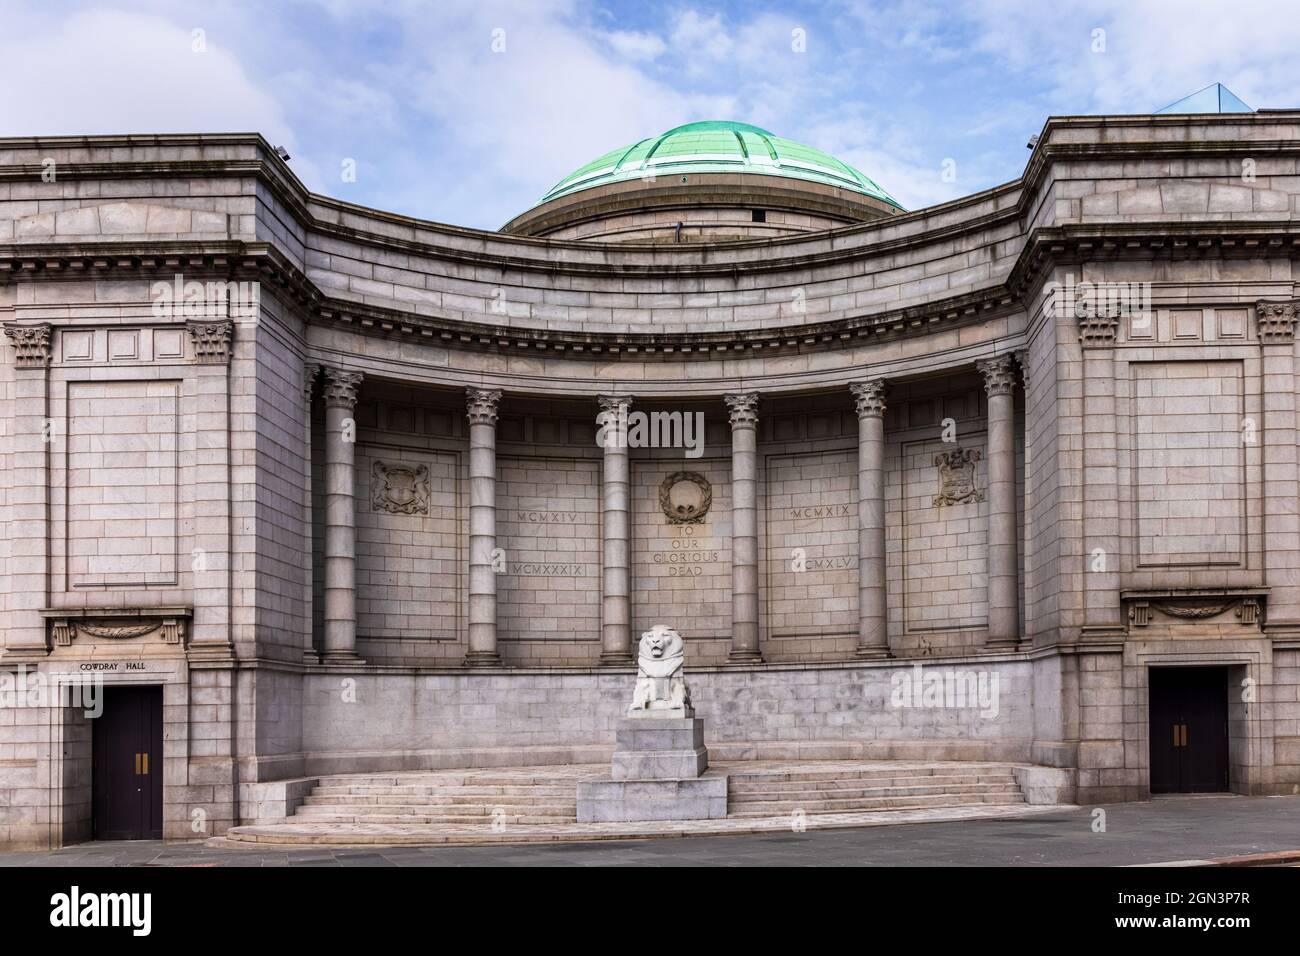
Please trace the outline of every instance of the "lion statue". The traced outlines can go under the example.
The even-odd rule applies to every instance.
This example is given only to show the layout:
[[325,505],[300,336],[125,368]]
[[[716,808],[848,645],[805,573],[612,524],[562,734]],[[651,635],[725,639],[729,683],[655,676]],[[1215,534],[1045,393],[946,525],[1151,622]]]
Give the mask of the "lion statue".
[[641,635],[639,647],[637,683],[628,716],[693,717],[694,713],[688,688],[683,674],[684,642],[676,630],[660,623]]

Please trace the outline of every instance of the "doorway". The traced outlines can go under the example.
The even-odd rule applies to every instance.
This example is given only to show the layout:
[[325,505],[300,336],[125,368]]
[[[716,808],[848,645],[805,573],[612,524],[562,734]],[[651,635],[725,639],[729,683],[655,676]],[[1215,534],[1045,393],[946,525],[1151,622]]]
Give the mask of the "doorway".
[[1153,794],[1225,792],[1229,791],[1227,669],[1220,667],[1152,667],[1149,672],[1150,789]]
[[162,738],[163,692],[161,687],[106,687],[104,691],[104,710],[92,723],[92,832],[96,840],[162,839]]

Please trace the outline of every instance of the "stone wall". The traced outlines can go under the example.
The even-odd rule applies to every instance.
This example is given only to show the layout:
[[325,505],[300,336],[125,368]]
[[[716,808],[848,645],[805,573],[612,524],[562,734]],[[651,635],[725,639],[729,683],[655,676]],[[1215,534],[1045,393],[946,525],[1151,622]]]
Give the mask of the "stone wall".
[[[693,702],[706,723],[707,745],[721,758],[907,757],[1028,760],[1033,733],[1034,664],[1026,660],[954,660],[931,664],[870,666],[838,664],[741,669],[694,667],[687,671]],[[355,770],[605,760],[612,749],[615,722],[627,709],[634,680],[631,669],[580,673],[550,673],[414,675],[401,673],[357,675],[354,700],[331,675],[307,676],[303,704],[304,751],[308,774]],[[895,706],[895,687],[917,675],[973,674],[990,693],[996,681],[996,712],[981,710],[975,698],[950,697],[971,707],[925,706],[920,696],[907,700],[917,706]]]

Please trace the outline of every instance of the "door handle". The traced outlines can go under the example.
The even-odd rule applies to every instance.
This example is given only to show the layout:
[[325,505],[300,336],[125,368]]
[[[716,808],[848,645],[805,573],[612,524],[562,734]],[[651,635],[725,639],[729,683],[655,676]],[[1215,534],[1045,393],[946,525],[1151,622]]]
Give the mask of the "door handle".
[[134,753],[135,771],[135,775],[149,775],[149,753]]
[[1188,746],[1188,741],[1189,737],[1188,730],[1188,725],[1184,724],[1172,724],[1173,734],[1173,746],[1176,748],[1182,748]]

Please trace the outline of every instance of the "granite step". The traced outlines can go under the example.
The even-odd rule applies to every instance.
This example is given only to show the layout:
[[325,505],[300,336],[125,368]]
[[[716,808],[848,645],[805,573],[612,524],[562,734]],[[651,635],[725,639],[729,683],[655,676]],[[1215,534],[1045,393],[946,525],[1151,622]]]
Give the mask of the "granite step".
[[995,765],[981,765],[967,769],[948,764],[934,767],[917,766],[904,769],[888,768],[829,767],[813,769],[801,769],[786,771],[731,771],[731,779],[750,782],[787,781],[809,782],[821,780],[872,779],[896,779],[918,777],[964,777],[975,775],[1013,776],[1010,767]]
[[972,783],[985,783],[1016,786],[1014,774],[1008,773],[929,775],[902,775],[875,777],[844,776],[832,778],[800,779],[785,775],[774,777],[731,776],[729,780],[731,792],[738,794],[767,792],[771,790],[792,789],[807,790],[838,789],[848,786],[881,787],[932,786],[938,787],[957,786]]
[[761,801],[735,805],[728,813],[729,817],[764,817],[789,814],[799,811],[809,814],[925,809],[977,805],[1024,805],[1023,796],[1018,790],[986,793],[958,794],[904,795],[868,798]]
[[359,815],[342,813],[305,816],[294,816],[286,820],[286,824],[335,824],[424,826],[428,827],[474,825],[480,826],[501,825],[559,826],[576,823],[576,814],[559,817],[502,814],[495,816],[490,814],[426,815],[398,814],[365,814]]
[[424,795],[459,794],[484,797],[511,796],[571,796],[575,790],[575,783],[553,786],[444,786],[375,786],[363,785],[348,787],[315,787],[312,792],[315,796],[341,797],[354,796],[401,795],[417,796]]
[[558,795],[534,795],[526,794],[492,795],[460,794],[454,793],[430,794],[318,795],[314,793],[304,799],[302,806],[351,806],[360,807],[382,805],[432,806],[474,805],[527,806],[575,806],[577,792],[572,788],[568,794]]
[[935,786],[923,784],[881,787],[877,786],[864,787],[856,786],[832,788],[803,789],[787,784],[779,789],[755,791],[729,792],[729,802],[734,805],[785,800],[839,800],[860,798],[865,799],[894,796],[987,793],[1021,794],[1013,782],[965,782]]

